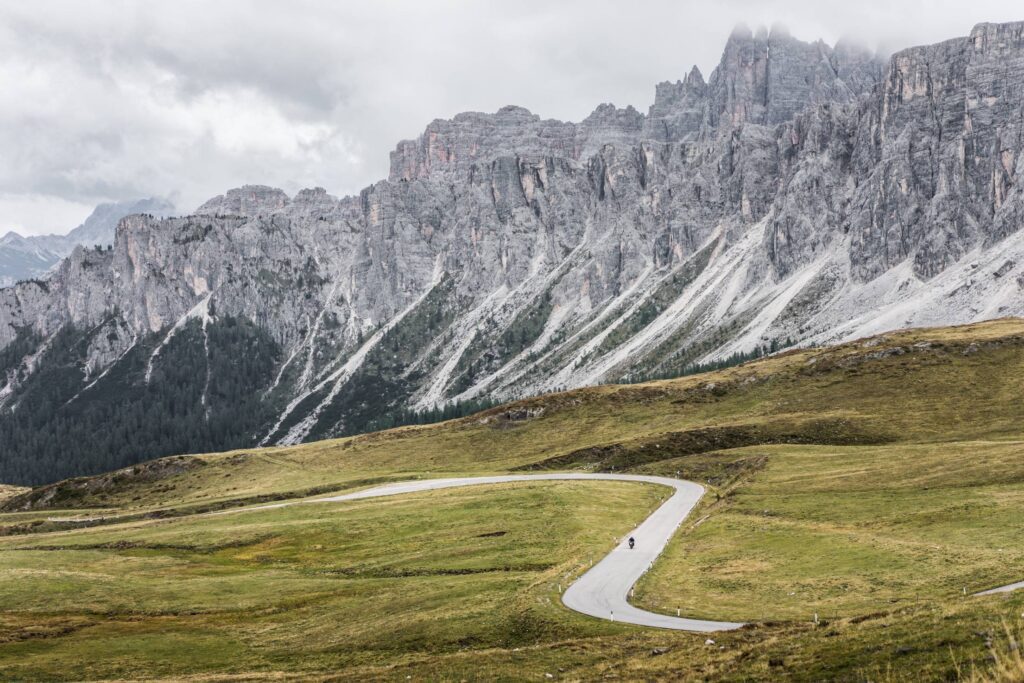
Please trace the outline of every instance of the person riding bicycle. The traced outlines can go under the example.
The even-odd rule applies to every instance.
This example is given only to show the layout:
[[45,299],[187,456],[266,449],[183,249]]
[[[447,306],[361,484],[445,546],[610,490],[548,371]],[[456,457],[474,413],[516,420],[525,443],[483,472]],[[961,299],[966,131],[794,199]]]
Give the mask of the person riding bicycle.
[[635,539],[631,536],[628,541],[629,547],[631,549],[633,549],[635,545]]

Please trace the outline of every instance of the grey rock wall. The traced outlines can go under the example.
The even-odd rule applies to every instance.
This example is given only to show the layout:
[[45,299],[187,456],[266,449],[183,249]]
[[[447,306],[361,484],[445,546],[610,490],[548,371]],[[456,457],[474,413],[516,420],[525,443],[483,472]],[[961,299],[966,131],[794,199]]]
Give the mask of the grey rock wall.
[[603,103],[580,124],[546,120],[518,106],[431,122],[420,137],[397,144],[388,177],[353,197],[335,198],[317,187],[290,197],[273,187],[245,186],[208,201],[191,216],[167,219],[131,215],[120,223],[113,251],[75,250],[48,281],[0,290],[0,347],[28,327],[47,337],[64,325],[105,326],[107,336],[89,360],[99,372],[139,339],[169,334],[189,316],[244,315],[265,330],[287,352],[272,389],[289,400],[259,441],[289,442],[347,431],[368,375],[378,382],[374,401],[394,410],[486,396],[506,398],[559,387],[669,372],[785,340],[821,342],[913,324],[952,323],[1023,312],[1018,263],[1024,264],[1019,178],[1024,76],[1024,24],[980,25],[967,37],[902,51],[885,62],[850,44],[801,43],[782,30],[734,32],[708,81],[695,69],[676,83],[659,83],[648,114]]

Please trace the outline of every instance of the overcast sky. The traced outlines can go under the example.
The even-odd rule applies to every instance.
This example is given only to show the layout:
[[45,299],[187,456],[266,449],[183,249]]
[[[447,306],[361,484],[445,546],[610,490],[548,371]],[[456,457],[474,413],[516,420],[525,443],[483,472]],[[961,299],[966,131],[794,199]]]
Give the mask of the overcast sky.
[[797,38],[833,41],[847,35],[884,52],[966,34],[976,22],[1024,20],[1020,0],[850,0],[545,1],[426,0],[345,2],[328,0],[250,1],[35,0],[0,4],[0,234],[11,228],[25,234],[65,232],[79,223],[97,203],[156,195],[169,197],[184,213],[226,189],[248,183],[276,185],[290,192],[318,185],[337,195],[354,193],[388,173],[388,153],[399,139],[415,137],[430,120],[467,110],[494,111],[506,104],[519,104],[545,117],[580,121],[601,101],[647,109],[657,81],[681,79],[694,63],[709,76],[733,25],[784,23]]

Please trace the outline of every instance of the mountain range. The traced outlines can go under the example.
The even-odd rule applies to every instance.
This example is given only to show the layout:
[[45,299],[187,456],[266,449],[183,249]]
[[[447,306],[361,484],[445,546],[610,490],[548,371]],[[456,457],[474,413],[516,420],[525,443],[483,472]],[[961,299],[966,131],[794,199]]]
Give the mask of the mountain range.
[[120,219],[129,214],[144,213],[165,217],[174,213],[174,207],[164,199],[150,198],[133,201],[105,203],[98,205],[84,222],[66,234],[53,234],[34,236],[23,236],[11,230],[0,238],[0,287],[10,286],[19,281],[43,277],[64,257],[70,254],[76,246],[111,245],[114,241],[116,225]]
[[717,67],[706,80],[696,67],[676,83],[660,83],[648,113],[604,103],[580,123],[545,120],[518,106],[433,121],[420,137],[396,145],[388,178],[340,200],[317,187],[289,195],[275,188],[247,185],[210,200],[187,217],[127,216],[119,222],[111,250],[78,247],[47,277],[0,290],[0,440],[9,445],[0,480],[25,484],[105,470],[159,455],[305,441],[394,425],[412,412],[512,398],[584,385],[680,374],[693,367],[750,357],[790,345],[835,342],[908,326],[958,323],[1024,313],[1024,199],[1017,182],[1024,170],[1024,23],[977,25],[968,36],[904,50],[884,59],[852,44],[805,43],[780,30],[734,30]]

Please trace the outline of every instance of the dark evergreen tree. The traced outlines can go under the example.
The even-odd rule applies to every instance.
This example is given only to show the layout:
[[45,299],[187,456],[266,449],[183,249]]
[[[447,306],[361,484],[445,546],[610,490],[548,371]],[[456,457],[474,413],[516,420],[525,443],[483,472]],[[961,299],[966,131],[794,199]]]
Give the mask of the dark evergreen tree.
[[[83,369],[89,335],[70,326],[53,336],[38,367],[0,409],[0,482],[34,485],[69,477],[107,471],[165,455],[223,450],[252,445],[254,435],[271,417],[275,404],[272,396],[263,401],[262,392],[272,378],[279,356],[277,345],[250,322],[228,317],[209,324],[204,332],[199,321],[191,321],[164,346],[154,360],[150,381],[145,380],[146,369],[162,334],[136,346],[100,378],[87,378]],[[17,371],[22,359],[34,346],[34,336],[24,332],[0,354],[0,372]]]

